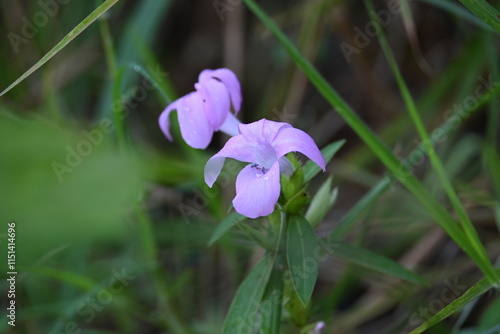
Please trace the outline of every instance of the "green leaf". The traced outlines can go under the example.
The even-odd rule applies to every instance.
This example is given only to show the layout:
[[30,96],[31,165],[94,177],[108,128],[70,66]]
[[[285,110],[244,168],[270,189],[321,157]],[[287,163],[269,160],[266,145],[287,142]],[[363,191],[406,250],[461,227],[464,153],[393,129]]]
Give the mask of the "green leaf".
[[337,189],[331,190],[331,184],[334,176],[330,176],[324,184],[320,188],[316,194],[313,198],[306,212],[305,217],[310,223],[313,228],[317,226],[333,206],[336,200],[338,193]]
[[283,277],[283,271],[276,265],[275,268],[272,272],[260,307],[260,312],[261,316],[259,330],[263,333],[279,333],[281,322],[281,314],[283,295],[284,284]]
[[[333,157],[341,147],[345,144],[346,140],[340,140],[335,142],[328,145],[321,150],[321,152],[327,164],[328,164]],[[321,168],[312,161],[310,160],[305,163],[304,169],[304,178],[305,182],[309,181],[317,174],[321,171]]]
[[27,71],[17,79],[13,83],[0,93],[0,96],[2,96],[12,89],[42,66],[53,57],[61,50],[65,47],[75,38],[86,29],[101,16],[118,2],[120,0],[107,0],[103,3],[81,22],[72,30],[53,48],[34,65]]
[[498,300],[493,301],[484,312],[479,322],[479,330],[478,332],[482,333],[486,332],[490,329],[496,327],[500,325],[500,319],[499,315],[500,305],[500,299],[496,299]]
[[427,282],[419,275],[405,268],[398,263],[392,260],[365,249],[348,244],[339,242],[336,242],[330,247],[332,255],[367,268],[414,283],[422,285],[427,285]]
[[484,155],[486,162],[487,167],[489,172],[492,184],[497,196],[497,199],[500,200],[500,157],[495,151],[494,147],[490,145],[486,145],[484,151]]
[[291,216],[287,232],[287,260],[292,282],[296,292],[304,306],[308,304],[310,299],[317,279],[318,271],[318,259],[315,255],[318,247],[318,242],[312,226],[305,218],[296,216]]
[[[466,305],[482,295],[494,286],[485,278],[484,278],[478,282],[464,293],[463,295],[445,307],[440,311],[421,325],[411,332],[410,334],[418,334],[423,332],[427,329],[438,323],[457,312]],[[495,272],[500,273],[499,268]]]
[[388,178],[386,178],[379,181],[376,185],[371,188],[369,192],[364,195],[341,219],[339,223],[335,227],[333,231],[328,235],[328,240],[340,240],[346,235],[359,219],[362,213],[375,203],[376,200],[380,197],[382,193],[389,189],[391,182]]
[[224,321],[222,334],[253,333],[257,322],[257,313],[269,279],[275,259],[268,255],[266,255],[252,270],[250,274],[246,278],[239,287]]
[[239,223],[243,222],[248,217],[243,216],[236,212],[234,212],[228,216],[218,225],[213,233],[211,238],[209,241],[208,245],[210,246],[218,240],[232,227]]
[[483,21],[496,30],[496,32],[500,33],[500,12],[484,0],[459,0],[463,4],[472,12]]

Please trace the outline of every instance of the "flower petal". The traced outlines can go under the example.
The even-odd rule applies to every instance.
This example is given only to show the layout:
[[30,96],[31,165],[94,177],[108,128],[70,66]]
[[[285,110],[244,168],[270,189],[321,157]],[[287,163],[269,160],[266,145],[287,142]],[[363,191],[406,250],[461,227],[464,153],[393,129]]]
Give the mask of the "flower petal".
[[211,126],[216,132],[221,127],[230,111],[230,99],[228,90],[224,84],[216,79],[211,78],[195,84],[196,89],[203,97],[203,101],[205,110],[206,118]]
[[199,82],[202,82],[210,78],[216,78],[223,82],[227,89],[229,93],[235,113],[236,114],[240,111],[242,99],[241,91],[241,87],[236,75],[230,70],[226,68],[223,68],[215,70],[205,70],[200,73],[199,78]]
[[160,114],[158,122],[160,127],[162,131],[169,141],[173,141],[173,139],[170,132],[170,125],[169,116],[172,110],[177,109],[177,102],[180,100],[176,100],[168,105],[164,111]]
[[192,92],[179,100],[177,104],[178,118],[182,136],[185,142],[191,147],[199,149],[205,149],[209,144],[213,135],[213,130],[206,118],[202,97],[198,92]]
[[255,218],[268,215],[272,213],[280,195],[280,181],[279,164],[277,161],[266,174],[262,174],[261,171],[257,170],[250,165],[246,166],[239,174],[236,181],[236,196],[233,201],[234,208],[239,213],[250,218]]
[[294,168],[292,164],[288,158],[284,156],[283,156],[279,158],[280,169],[280,173],[286,175],[287,177],[291,177],[294,172]]
[[323,156],[312,138],[306,133],[301,130],[291,127],[287,128],[281,128],[274,139],[272,144],[276,151],[278,158],[279,158],[290,152],[299,152],[303,154],[313,161],[325,171],[326,164]]
[[252,147],[243,135],[238,135],[229,139],[220,151],[208,160],[204,170],[205,183],[211,187],[216,180],[222,169],[225,158],[233,158],[233,159],[245,162],[255,162],[255,155],[251,148]]
[[239,126],[240,132],[250,141],[257,142],[266,142],[271,143],[280,129],[282,128],[291,127],[291,125],[287,123],[277,122],[271,121],[264,119],[248,124],[240,124]]
[[226,120],[224,122],[221,126],[219,130],[231,136],[235,136],[239,134],[240,134],[238,125],[242,123],[231,113],[230,112],[227,116]]

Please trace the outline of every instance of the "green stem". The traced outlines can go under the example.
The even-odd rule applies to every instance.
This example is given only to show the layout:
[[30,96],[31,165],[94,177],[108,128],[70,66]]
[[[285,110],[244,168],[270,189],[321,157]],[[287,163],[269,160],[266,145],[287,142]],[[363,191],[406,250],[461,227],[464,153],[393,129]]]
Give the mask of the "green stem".
[[104,52],[108,68],[110,78],[113,82],[113,95],[114,101],[112,106],[113,110],[113,115],[117,139],[120,152],[125,152],[127,146],[126,139],[126,135],[124,118],[124,109],[121,94],[121,85],[124,73],[124,69],[117,70],[115,51],[114,52],[113,42],[109,27],[108,20],[103,18],[100,22],[100,27]]
[[119,148],[121,153],[126,152],[127,147],[127,143],[125,125],[125,109],[122,101],[121,90],[121,85],[125,68],[121,68],[114,79],[113,90],[113,101],[114,101],[112,106],[113,110],[113,115],[118,143]]

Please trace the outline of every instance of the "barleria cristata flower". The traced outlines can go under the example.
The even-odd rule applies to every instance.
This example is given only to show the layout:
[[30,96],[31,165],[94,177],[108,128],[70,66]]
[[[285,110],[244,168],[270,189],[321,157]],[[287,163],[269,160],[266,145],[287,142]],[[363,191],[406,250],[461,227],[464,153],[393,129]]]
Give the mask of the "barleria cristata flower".
[[249,163],[237,176],[236,185],[236,196],[233,201],[234,208],[239,213],[250,218],[255,218],[268,215],[272,213],[280,195],[280,173],[289,176],[293,173],[293,166],[284,155],[291,152],[300,152],[313,161],[324,170],[326,164],[324,158],[314,141],[309,135],[287,123],[275,122],[264,119],[250,124],[239,124],[240,134],[230,138],[223,148],[208,161],[205,167],[205,181],[211,188],[221,171],[226,157]]
[[240,84],[235,74],[231,70],[224,68],[214,70],[205,70],[200,73],[198,81],[194,86],[196,90],[180,98],[168,105],[159,118],[159,124],[161,129],[167,138],[171,141],[173,140],[170,131],[170,126],[169,115],[173,110],[177,110],[179,123],[182,137],[189,146],[199,149],[205,149],[209,144],[215,131],[222,131],[227,134],[233,136],[238,134],[238,124],[240,123],[231,112],[231,105],[236,115],[240,111],[242,101]]

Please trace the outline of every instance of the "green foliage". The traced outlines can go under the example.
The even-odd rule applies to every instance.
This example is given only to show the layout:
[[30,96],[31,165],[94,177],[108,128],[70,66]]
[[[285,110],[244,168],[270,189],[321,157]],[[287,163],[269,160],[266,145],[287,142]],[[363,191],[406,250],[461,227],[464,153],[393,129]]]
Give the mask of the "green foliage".
[[[482,279],[465,292],[464,294],[449,304],[443,309],[436,314],[410,333],[411,334],[418,334],[423,332],[433,326],[437,324],[448,317],[456,313],[466,305],[473,301],[494,287],[487,279]],[[500,273],[500,270],[497,270],[497,273]]]
[[1,117],[0,126],[0,141],[10,144],[0,146],[0,181],[3,190],[0,199],[2,203],[1,216],[17,222],[18,242],[27,246],[19,247],[18,264],[29,264],[40,255],[60,246],[75,242],[104,241],[121,240],[126,234],[126,209],[136,202],[143,181],[140,165],[135,157],[118,155],[109,134],[111,123],[88,130],[83,130],[79,135],[67,124],[61,124],[61,127],[54,127],[38,121],[31,121],[22,123]]
[[287,259],[291,280],[298,296],[304,307],[308,305],[318,276],[319,259],[317,258],[318,244],[314,231],[308,221],[304,217],[294,216],[289,221],[287,232]]
[[237,292],[233,300],[224,322],[222,333],[234,334],[244,332],[253,332],[259,321],[258,313],[260,304],[264,294],[274,263],[274,258],[270,256],[266,256],[255,266],[239,287]]

